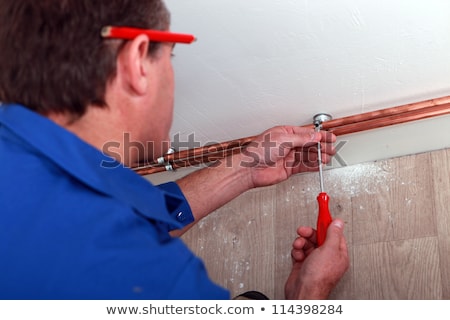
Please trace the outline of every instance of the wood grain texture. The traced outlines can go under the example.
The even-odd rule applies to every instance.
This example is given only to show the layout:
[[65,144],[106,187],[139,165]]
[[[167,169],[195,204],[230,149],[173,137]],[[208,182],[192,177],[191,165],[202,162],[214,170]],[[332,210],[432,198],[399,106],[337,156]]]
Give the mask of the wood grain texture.
[[233,297],[246,291],[255,290],[265,293],[268,297],[273,297],[274,285],[274,244],[273,211],[275,190],[271,188],[249,191],[204,219],[183,236],[184,240],[197,255],[204,260],[206,266],[210,276],[215,282],[230,290]]
[[353,247],[354,285],[355,299],[438,299],[442,298],[442,284],[440,272],[437,237],[374,243],[373,244],[357,245]]
[[[354,231],[353,236],[354,244],[358,244],[433,236],[437,234],[435,206],[433,200],[434,192],[432,179],[430,154],[420,154],[399,159],[395,159],[360,165],[359,169],[375,168],[375,170],[367,171],[371,174],[363,179],[367,180],[368,188],[359,192],[358,196],[353,198],[353,219]],[[376,190],[376,192],[369,192],[369,190]]]
[[[324,172],[325,188],[330,197],[330,213],[345,221],[345,231],[351,262],[350,268],[331,295],[329,299],[450,299],[450,215],[448,207],[450,203],[450,149],[328,170]],[[315,226],[317,215],[318,173],[309,173],[295,176],[277,186],[249,191],[207,217],[187,233],[183,238],[193,251],[203,258],[213,280],[230,290],[233,296],[248,290],[259,290],[273,299],[284,299],[284,285],[292,264],[290,254],[297,227],[301,225]]]
[[443,287],[443,299],[450,299],[450,208],[450,149],[439,152],[435,152],[431,154],[432,169],[433,175],[433,180],[435,193],[433,198],[437,214],[437,228],[439,243],[440,265]]

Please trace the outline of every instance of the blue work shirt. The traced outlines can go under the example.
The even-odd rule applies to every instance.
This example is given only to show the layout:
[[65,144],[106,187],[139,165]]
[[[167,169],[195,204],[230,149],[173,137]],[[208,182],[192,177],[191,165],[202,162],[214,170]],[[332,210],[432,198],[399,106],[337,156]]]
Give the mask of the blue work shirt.
[[171,237],[168,231],[185,226],[193,221],[192,213],[186,200],[176,183],[154,186],[149,182],[68,131],[46,118],[19,105],[0,105],[0,299],[18,299],[22,300],[61,299],[69,300],[88,299],[147,299],[151,300],[168,299],[229,299],[229,292],[213,283],[209,278],[202,261],[193,254],[180,239]]

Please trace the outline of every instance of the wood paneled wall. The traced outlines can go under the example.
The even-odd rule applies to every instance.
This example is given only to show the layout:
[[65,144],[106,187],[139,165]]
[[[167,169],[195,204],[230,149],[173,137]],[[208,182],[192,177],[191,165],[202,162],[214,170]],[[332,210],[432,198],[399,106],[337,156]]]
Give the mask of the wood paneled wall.
[[[352,264],[349,270],[333,292],[330,299],[450,299],[450,190],[450,149],[356,165],[325,171],[325,188],[330,197],[330,210],[333,216],[342,218],[346,222],[345,232]],[[284,299],[284,284],[291,267],[290,249],[299,225],[315,225],[317,210],[316,197],[319,191],[318,173],[309,173],[295,176],[283,183],[276,186],[249,191],[204,219],[182,237],[186,243],[205,263],[212,279],[230,290],[233,296],[249,290],[260,290],[272,299]]]

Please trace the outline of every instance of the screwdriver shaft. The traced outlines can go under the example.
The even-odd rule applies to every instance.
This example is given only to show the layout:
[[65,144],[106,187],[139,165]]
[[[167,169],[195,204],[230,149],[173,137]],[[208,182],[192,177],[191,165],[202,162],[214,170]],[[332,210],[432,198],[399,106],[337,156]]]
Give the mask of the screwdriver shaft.
[[321,144],[319,141],[318,146],[318,163],[319,169],[320,185],[320,189],[323,194],[324,191],[324,185],[323,172],[322,163],[321,148]]
[[[319,170],[320,186],[320,190],[323,194],[324,190],[324,185],[323,174],[322,161],[321,148],[321,144],[319,140],[318,145],[318,162]],[[320,133],[321,125],[318,125],[317,127],[316,125],[316,131]]]

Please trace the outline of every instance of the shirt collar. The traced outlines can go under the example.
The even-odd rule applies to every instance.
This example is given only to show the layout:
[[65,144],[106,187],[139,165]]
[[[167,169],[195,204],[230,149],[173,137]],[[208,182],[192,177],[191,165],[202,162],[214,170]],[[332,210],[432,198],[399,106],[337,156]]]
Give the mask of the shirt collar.
[[[77,136],[48,119],[20,105],[13,104],[5,105],[0,105],[0,125],[2,125],[28,145],[35,149],[42,155],[76,179],[95,190],[127,203],[147,218],[168,223],[172,227],[181,227],[180,223],[173,219],[161,206],[165,204],[168,197],[173,198],[177,201],[184,201],[178,196],[157,188],[144,178],[138,175],[118,162],[82,140]],[[102,164],[108,164],[105,168]]]

